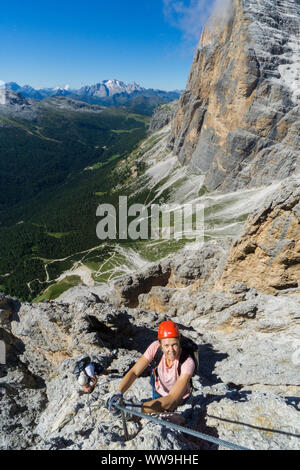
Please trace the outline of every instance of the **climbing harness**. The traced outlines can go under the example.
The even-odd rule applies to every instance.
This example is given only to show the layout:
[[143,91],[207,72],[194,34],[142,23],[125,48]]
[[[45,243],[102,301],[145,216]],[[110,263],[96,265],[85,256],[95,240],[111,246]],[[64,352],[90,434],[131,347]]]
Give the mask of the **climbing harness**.
[[[123,415],[129,414],[134,415],[153,422],[167,428],[175,430],[204,440],[225,447],[227,447],[233,450],[252,450],[233,443],[228,442],[214,437],[209,435],[198,432],[172,423],[166,422],[162,420],[149,415],[144,414],[137,411],[130,410],[124,406],[118,403],[113,405],[122,412],[122,418],[125,436],[125,440],[128,440],[128,434],[125,416]],[[132,406],[132,404],[129,405]]]

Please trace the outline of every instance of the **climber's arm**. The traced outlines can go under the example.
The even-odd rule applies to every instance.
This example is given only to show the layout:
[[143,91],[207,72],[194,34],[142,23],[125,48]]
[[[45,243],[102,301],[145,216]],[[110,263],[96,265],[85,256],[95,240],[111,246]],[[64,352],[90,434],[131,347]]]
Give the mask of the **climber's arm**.
[[133,383],[142,373],[147,367],[150,363],[148,359],[147,360],[145,356],[142,356],[137,362],[127,373],[122,380],[118,390],[122,392],[123,395],[127,390],[128,390]]
[[192,375],[186,374],[181,374],[175,383],[170,392],[167,396],[163,397],[147,402],[143,403],[142,412],[147,413],[159,413],[165,411],[174,411],[179,404],[182,399],[182,397],[186,394],[188,385]]

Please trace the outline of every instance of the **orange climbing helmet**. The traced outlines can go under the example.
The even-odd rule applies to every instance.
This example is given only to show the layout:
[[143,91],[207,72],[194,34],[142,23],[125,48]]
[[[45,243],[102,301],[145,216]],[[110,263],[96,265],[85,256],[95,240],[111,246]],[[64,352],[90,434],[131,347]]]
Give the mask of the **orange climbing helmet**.
[[158,332],[158,339],[173,338],[177,338],[180,336],[179,332],[178,327],[174,322],[170,321],[164,321],[159,325]]

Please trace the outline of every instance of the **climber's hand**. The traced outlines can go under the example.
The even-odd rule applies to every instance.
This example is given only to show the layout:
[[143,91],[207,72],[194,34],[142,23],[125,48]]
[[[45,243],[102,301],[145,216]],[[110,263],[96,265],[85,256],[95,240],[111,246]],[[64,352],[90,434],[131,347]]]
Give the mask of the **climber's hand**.
[[116,392],[113,392],[107,399],[105,405],[105,406],[108,410],[110,412],[115,416],[117,416],[121,414],[121,411],[116,408],[115,405],[120,403],[122,401],[123,397],[121,390]]

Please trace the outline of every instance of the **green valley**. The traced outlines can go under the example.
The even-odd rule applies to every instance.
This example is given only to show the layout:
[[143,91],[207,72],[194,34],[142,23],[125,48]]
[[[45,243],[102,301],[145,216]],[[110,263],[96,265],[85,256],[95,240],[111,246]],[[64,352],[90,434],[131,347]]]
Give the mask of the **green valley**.
[[[148,116],[132,114],[123,109],[97,107],[96,111],[75,111],[56,107],[51,100],[46,100],[40,107],[41,111],[31,120],[14,117],[0,116],[0,171],[0,181],[2,190],[0,194],[0,282],[2,290],[23,300],[33,300],[66,269],[71,268],[74,262],[81,257],[75,254],[100,245],[95,233],[96,221],[96,208],[102,202],[112,202],[117,199],[114,189],[130,175],[130,169],[125,164],[116,172],[116,167],[120,161],[126,162],[126,158],[142,139],[146,137],[147,124],[149,120]],[[74,276],[71,284],[81,279]],[[54,262],[54,260],[66,258],[64,262]]]

